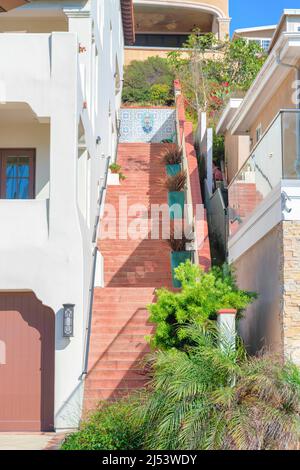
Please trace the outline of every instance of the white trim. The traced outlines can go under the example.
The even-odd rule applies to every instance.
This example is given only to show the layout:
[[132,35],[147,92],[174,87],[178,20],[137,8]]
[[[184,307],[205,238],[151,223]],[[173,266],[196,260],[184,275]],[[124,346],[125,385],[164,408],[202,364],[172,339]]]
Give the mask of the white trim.
[[231,98],[228,103],[223,112],[220,118],[216,128],[216,134],[221,134],[225,132],[228,128],[228,124],[232,118],[235,112],[240,106],[243,100],[244,99],[235,98]]
[[270,30],[274,29],[274,33],[278,25],[271,25],[269,26],[265,26],[253,27],[237,29],[234,31],[233,35],[243,33],[259,31]]
[[232,19],[231,17],[217,17],[218,24],[219,23],[230,23]]
[[91,16],[90,11],[85,10],[75,9],[63,8],[63,11],[65,15],[69,18],[88,18]]
[[284,9],[276,30],[273,36],[272,41],[270,45],[270,51],[272,50],[276,43],[277,38],[280,31],[284,22],[285,18],[288,16],[300,16],[300,9]]
[[238,232],[229,238],[228,247],[229,254],[228,259],[229,263],[232,263],[247,251],[261,239],[275,226],[282,220],[281,203],[281,183],[264,199],[249,218],[238,231]]
[[[299,58],[300,52],[300,33],[283,33],[272,52],[269,56],[251,87],[248,91],[238,111],[233,118],[230,129],[233,134],[246,134],[256,117],[264,106],[267,101],[271,98],[274,93],[274,86],[279,87],[290,71],[288,67],[283,67],[277,63],[277,55],[280,50],[282,61],[295,64]],[[250,115],[253,108],[254,112]]]
[[134,5],[142,5],[163,7],[164,6],[170,8],[175,7],[189,9],[196,9],[209,12],[221,18],[228,19],[228,18],[222,10],[215,6],[210,5],[205,3],[193,3],[181,1],[181,2],[172,1],[156,0],[134,0]]

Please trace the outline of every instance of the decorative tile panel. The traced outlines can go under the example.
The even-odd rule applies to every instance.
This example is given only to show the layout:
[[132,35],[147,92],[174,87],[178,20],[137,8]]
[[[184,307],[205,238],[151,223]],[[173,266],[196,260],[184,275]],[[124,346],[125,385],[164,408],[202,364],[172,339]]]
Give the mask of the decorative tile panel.
[[174,142],[176,141],[176,126],[175,128],[176,113],[174,109],[170,108],[123,108],[120,113],[121,123],[120,134],[121,132],[120,141],[122,143],[130,142],[159,143],[166,140]]

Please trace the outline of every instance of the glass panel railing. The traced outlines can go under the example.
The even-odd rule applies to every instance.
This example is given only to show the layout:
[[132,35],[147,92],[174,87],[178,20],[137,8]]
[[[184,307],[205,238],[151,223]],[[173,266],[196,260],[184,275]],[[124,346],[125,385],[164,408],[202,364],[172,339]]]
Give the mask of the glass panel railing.
[[281,111],[275,119],[251,153],[249,158],[229,186],[229,213],[230,225],[229,229],[230,235],[235,234],[243,224],[251,215],[254,211],[268,196],[281,181],[283,179],[300,179],[300,110],[291,110]]
[[230,223],[229,232],[231,236],[236,233],[242,225],[250,216],[258,206],[272,191],[280,182],[282,177],[282,133],[281,128],[282,114],[280,113],[253,150],[248,159],[242,168],[229,186],[229,217]]
[[283,179],[300,179],[300,110],[295,110],[293,111],[282,111],[282,125],[283,169]]

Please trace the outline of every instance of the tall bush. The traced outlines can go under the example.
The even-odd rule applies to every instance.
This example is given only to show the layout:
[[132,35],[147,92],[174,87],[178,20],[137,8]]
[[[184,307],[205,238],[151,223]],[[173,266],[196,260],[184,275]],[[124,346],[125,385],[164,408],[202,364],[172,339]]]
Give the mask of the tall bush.
[[214,124],[220,111],[224,106],[231,95],[244,94],[250,87],[261,68],[267,56],[258,44],[252,41],[249,42],[242,38],[231,41],[227,39],[223,41],[218,40],[212,33],[202,34],[197,28],[189,37],[185,45],[184,51],[178,50],[170,52],[168,56],[169,63],[177,78],[180,79],[184,95],[187,101],[190,112],[194,112],[198,116],[200,111],[207,112],[211,124]]
[[166,289],[162,289],[157,292],[157,299],[156,303],[149,305],[150,317],[150,321],[156,325],[156,329],[155,333],[151,339],[151,343],[154,348],[168,349],[173,348],[182,349],[187,345],[191,344],[191,340],[187,335],[187,331],[184,327],[189,324],[195,322],[199,324],[205,324],[207,320],[215,319],[217,311],[222,308],[233,308],[238,310],[239,315],[255,298],[255,294],[238,289],[234,276],[228,269],[213,268],[208,272],[202,271],[200,267],[194,265],[188,261],[176,268],[176,278],[182,283],[182,289],[178,292],[173,292]]
[[125,67],[124,76],[123,99],[123,103],[135,103],[159,105],[167,105],[172,104],[174,100],[173,91],[173,86],[174,74],[167,59],[162,58],[158,57],[151,57],[144,61],[132,61],[129,65]]

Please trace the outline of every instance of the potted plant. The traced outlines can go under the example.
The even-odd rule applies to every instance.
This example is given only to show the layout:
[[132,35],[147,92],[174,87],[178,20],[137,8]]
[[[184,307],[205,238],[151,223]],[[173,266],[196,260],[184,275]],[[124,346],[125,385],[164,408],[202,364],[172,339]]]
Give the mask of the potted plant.
[[163,157],[166,165],[166,171],[168,176],[173,176],[177,174],[181,171],[182,153],[182,149],[172,146],[168,146],[165,152]]
[[184,190],[186,183],[187,176],[185,171],[181,171],[175,175],[167,177],[166,183],[166,187],[168,190],[168,202],[170,209],[170,216],[171,220],[183,218],[184,211],[185,195]]
[[176,279],[175,274],[175,270],[180,264],[184,263],[188,260],[192,261],[191,260],[192,256],[192,252],[187,250],[187,244],[193,243],[193,239],[186,237],[183,233],[179,239],[175,235],[174,230],[172,230],[169,241],[169,244],[171,248],[171,265],[172,275],[173,287],[177,288],[181,288],[181,283]]
[[109,166],[110,173],[109,171],[108,184],[112,186],[115,185],[119,185],[121,180],[122,181],[126,179],[126,178],[122,172],[122,169],[120,165],[116,163],[114,163]]

